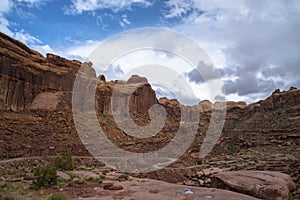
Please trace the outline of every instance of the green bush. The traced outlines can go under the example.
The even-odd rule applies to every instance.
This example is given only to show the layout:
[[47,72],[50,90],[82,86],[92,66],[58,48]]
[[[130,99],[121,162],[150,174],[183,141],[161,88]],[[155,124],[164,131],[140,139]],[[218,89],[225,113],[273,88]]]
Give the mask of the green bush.
[[202,165],[203,161],[202,163],[202,160],[197,160],[197,164],[200,165]]
[[54,194],[49,197],[48,200],[68,200],[68,199],[64,194],[58,193],[56,194]]
[[37,167],[34,173],[34,176],[36,176],[36,178],[37,179],[33,180],[33,188],[36,189],[47,188],[50,186],[57,185],[57,171],[56,167],[50,166],[48,165],[44,167]]
[[71,154],[68,152],[65,153],[60,156],[56,157],[55,162],[55,167],[58,169],[68,171],[72,170],[72,161]]

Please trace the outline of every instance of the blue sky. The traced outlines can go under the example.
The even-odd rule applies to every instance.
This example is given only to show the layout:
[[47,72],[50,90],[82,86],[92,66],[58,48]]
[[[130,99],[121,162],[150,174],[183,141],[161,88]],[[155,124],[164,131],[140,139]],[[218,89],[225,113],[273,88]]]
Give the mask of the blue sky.
[[[300,2],[296,0],[238,0],[234,1],[224,0],[81,0],[0,0],[0,31],[12,37],[21,41],[45,55],[48,52],[72,59],[78,59],[84,61],[88,56],[102,41],[115,34],[136,28],[149,27],[165,27],[176,30],[192,38],[206,51],[222,75],[228,100],[243,100],[250,102],[267,97],[277,88],[287,90],[291,86],[300,87],[300,42],[299,38],[300,26]],[[200,79],[191,71],[186,71],[186,75],[200,100],[209,97],[202,93],[204,86]],[[120,61],[119,69],[114,68],[111,73],[124,70]],[[177,61],[170,58],[170,62],[176,65]]]
[[119,1],[97,1],[47,0],[4,0],[1,4],[8,4],[8,10],[1,16],[9,22],[9,30],[13,32],[20,32],[24,35],[32,36],[38,40],[33,40],[23,38],[24,42],[31,44],[49,44],[54,50],[58,50],[64,47],[82,43],[89,41],[100,41],[114,34],[130,29],[148,26],[174,26],[178,23],[178,19],[165,17],[168,13],[168,8],[166,2],[157,0],[149,1],[140,0],[128,1],[123,0]]

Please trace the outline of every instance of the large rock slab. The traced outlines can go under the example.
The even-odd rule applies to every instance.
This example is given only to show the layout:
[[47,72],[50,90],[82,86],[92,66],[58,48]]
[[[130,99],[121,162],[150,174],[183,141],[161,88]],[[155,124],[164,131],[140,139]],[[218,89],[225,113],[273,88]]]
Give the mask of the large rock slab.
[[80,197],[77,199],[102,200],[109,200],[118,199],[129,200],[133,199],[140,200],[144,199],[155,200],[205,200],[209,199],[220,200],[255,200],[258,199],[250,196],[229,191],[211,188],[191,187],[180,185],[172,184],[160,181],[152,180],[148,179],[141,182],[141,181],[135,179],[131,181],[126,181],[117,183],[114,185],[123,187],[123,190],[104,190],[100,188],[95,188],[94,192],[95,196],[85,197]]
[[213,176],[212,181],[212,186],[217,188],[226,189],[250,195],[255,197],[264,199],[269,200],[283,200],[287,199],[291,191],[296,188],[294,183],[289,175],[278,172],[262,171],[228,171],[226,172],[221,172]]

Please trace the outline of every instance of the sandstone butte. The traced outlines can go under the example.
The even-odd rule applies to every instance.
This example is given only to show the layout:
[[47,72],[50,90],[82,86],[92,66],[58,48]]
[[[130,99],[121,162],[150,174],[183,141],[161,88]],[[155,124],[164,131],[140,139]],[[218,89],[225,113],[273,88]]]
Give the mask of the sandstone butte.
[[[0,194],[13,196],[17,199],[47,199],[51,193],[63,193],[71,199],[260,199],[300,199],[300,119],[300,91],[293,86],[287,91],[276,90],[266,99],[248,105],[244,102],[226,101],[226,118],[222,133],[211,153],[199,161],[198,153],[208,128],[212,111],[219,109],[221,102],[212,103],[206,100],[200,102],[196,107],[200,114],[199,127],[193,143],[179,159],[165,168],[144,174],[127,174],[110,169],[92,157],[80,140],[76,131],[72,117],[71,106],[72,91],[76,75],[82,63],[75,60],[70,60],[48,53],[46,57],[4,34],[0,32],[0,190]],[[96,97],[96,108],[99,122],[109,139],[125,150],[139,153],[157,150],[170,142],[178,130],[180,119],[180,111],[184,106],[174,99],[158,98],[146,78],[135,75],[126,81],[106,81],[104,75],[94,78],[97,82]],[[165,107],[168,115],[164,126],[160,132],[150,138],[142,139],[130,136],[118,128],[112,118],[111,101],[112,92],[117,83],[122,86],[114,101],[118,106],[115,111],[120,114],[125,113],[125,108],[129,105],[130,115],[137,124],[146,126],[151,120],[148,111],[152,105],[159,104]],[[81,177],[80,181],[60,171],[57,175],[65,180],[64,184],[38,192],[30,189],[31,180],[35,178],[32,175],[36,167],[53,163],[55,157],[67,151],[72,154],[74,173]],[[99,182],[91,181],[101,174],[103,181]],[[94,74],[91,63],[87,63],[89,73]],[[131,96],[127,93],[133,88],[137,88]]]

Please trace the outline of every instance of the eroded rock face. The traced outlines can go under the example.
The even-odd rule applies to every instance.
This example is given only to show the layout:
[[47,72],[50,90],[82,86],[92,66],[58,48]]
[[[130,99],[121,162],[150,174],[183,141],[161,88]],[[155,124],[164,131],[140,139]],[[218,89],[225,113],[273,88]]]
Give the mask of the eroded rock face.
[[221,172],[213,176],[212,181],[212,186],[218,188],[227,189],[246,194],[259,198],[270,200],[283,200],[287,199],[291,191],[295,189],[295,184],[289,175],[277,172],[263,171],[230,171],[226,172]]
[[198,105],[198,106],[200,110],[200,112],[210,112],[212,108],[213,104],[208,100],[203,100],[205,101],[201,101]]
[[260,107],[266,109],[275,109],[284,106],[290,105],[294,105],[300,102],[300,90],[296,90],[298,89],[294,87],[291,87],[291,89],[287,91],[284,91],[280,92],[280,90],[277,90],[273,92],[271,96],[267,98],[267,99],[260,102]]
[[[0,33],[0,105],[0,109],[5,110],[11,110],[15,111],[27,109],[31,107],[34,100],[40,93],[49,92],[55,93],[56,92],[70,93],[73,86],[73,81],[76,73],[81,63],[77,61],[70,61],[60,57],[50,54],[45,58],[37,52],[30,49],[20,42]],[[66,99],[66,103],[70,102],[70,99]],[[49,107],[53,107],[52,102]],[[37,98],[35,103],[36,105],[38,100]],[[47,108],[48,106],[44,105],[43,107]],[[47,101],[53,100],[52,98]]]
[[61,96],[62,98],[62,93],[60,92],[41,92],[35,97],[29,108],[29,109],[34,110],[38,109],[47,110],[56,110],[60,101]]
[[[61,108],[71,109],[71,99],[73,86],[77,72],[82,65],[79,61],[71,61],[53,54],[47,54],[46,58],[37,52],[30,49],[25,45],[20,42],[9,37],[4,34],[0,33],[0,110],[8,110],[17,111],[30,109],[55,110]],[[152,105],[158,103],[154,90],[151,87],[146,78],[135,75],[131,77],[128,81],[122,81],[106,82],[105,76],[101,75],[98,79],[97,95],[96,98],[98,101],[96,107],[101,114],[107,115],[111,115],[111,97],[113,90],[117,84],[120,85],[113,102],[116,106],[117,112],[125,113],[128,104],[130,112],[140,115],[144,115]],[[90,71],[94,72],[90,63]],[[131,91],[133,87],[135,90]]]
[[[103,82],[100,84],[98,84],[97,91],[97,103],[96,107],[99,112],[105,115],[112,115],[112,109],[118,114],[123,114],[127,113],[128,114],[147,115],[149,108],[153,105],[158,103],[155,92],[151,87],[146,78],[137,76],[138,75],[134,75],[127,81],[123,81]],[[113,103],[113,108],[111,106]],[[128,108],[129,114],[127,111]]]

